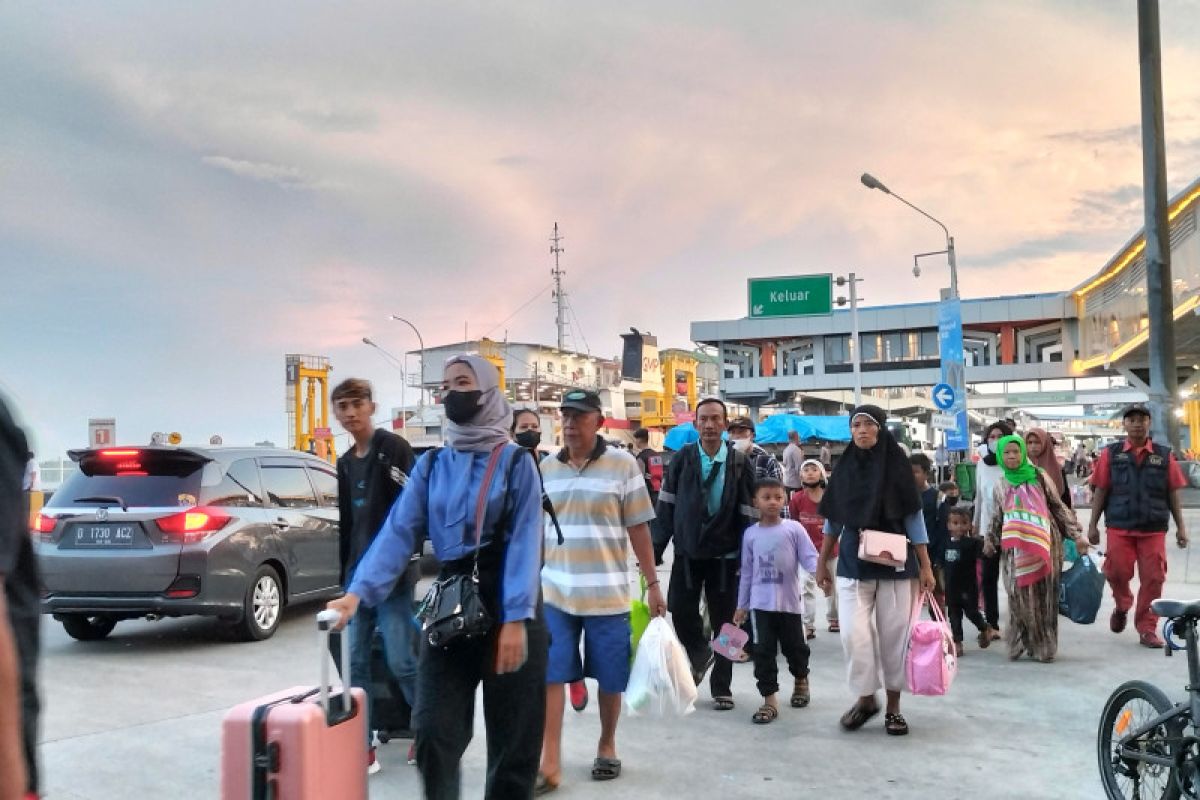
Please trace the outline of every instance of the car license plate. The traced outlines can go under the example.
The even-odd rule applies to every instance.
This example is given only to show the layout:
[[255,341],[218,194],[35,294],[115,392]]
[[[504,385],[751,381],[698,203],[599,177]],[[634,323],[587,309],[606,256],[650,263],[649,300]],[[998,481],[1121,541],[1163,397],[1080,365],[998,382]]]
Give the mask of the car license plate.
[[131,524],[95,524],[83,523],[76,527],[74,533],[74,542],[76,547],[116,548],[133,547],[135,526]]

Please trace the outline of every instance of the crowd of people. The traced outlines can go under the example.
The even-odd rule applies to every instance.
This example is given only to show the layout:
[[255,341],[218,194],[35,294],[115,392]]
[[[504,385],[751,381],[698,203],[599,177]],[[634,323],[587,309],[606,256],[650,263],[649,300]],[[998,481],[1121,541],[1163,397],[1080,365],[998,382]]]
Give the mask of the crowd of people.
[[[1109,628],[1121,634],[1132,611],[1141,646],[1162,648],[1150,603],[1160,595],[1166,575],[1165,539],[1173,520],[1177,546],[1189,544],[1178,492],[1187,483],[1172,452],[1149,438],[1150,411],[1140,404],[1123,411],[1126,438],[1101,450],[1090,472],[1092,516],[1085,535],[1071,507],[1068,476],[1045,429],[1014,430],[1010,421],[997,420],[983,431],[972,506],[929,456],[907,452],[888,429],[885,410],[865,404],[849,413],[850,439],[835,464],[827,448],[809,459],[794,436],[779,460],[754,443],[755,421],[732,417],[721,399],[703,398],[694,410],[698,440],[665,458],[650,447],[647,431],[636,431],[634,452],[609,445],[600,434],[604,416],[599,395],[586,389],[568,391],[560,401],[564,447],[543,454],[539,415],[506,402],[495,366],[474,355],[460,355],[445,365],[446,444],[416,459],[404,439],[376,429],[370,383],[350,378],[332,392],[336,417],[355,442],[338,463],[344,595],[331,602],[352,640],[350,682],[371,691],[371,660],[378,649],[411,711],[415,741],[408,758],[420,771],[426,797],[438,800],[460,797],[462,757],[474,733],[476,693],[481,684],[488,759],[486,798],[538,797],[559,790],[566,772],[561,742],[567,698],[578,711],[589,702],[585,678],[596,682],[599,728],[590,778],[610,782],[623,773],[617,731],[634,652],[631,636],[631,562],[636,563],[650,615],[670,618],[698,687],[707,679],[713,711],[732,712],[735,660],[714,654],[710,634],[726,625],[745,626],[759,703],[748,717],[754,724],[771,724],[781,715],[779,654],[793,678],[786,705],[801,710],[811,703],[809,664],[822,600],[829,631],[841,639],[850,699],[839,725],[853,732],[881,713],[887,735],[910,732],[901,706],[909,632],[927,593],[945,608],[957,655],[964,654],[964,617],[975,627],[980,649],[1004,638],[1010,658],[1053,662],[1058,649],[1058,590],[1066,550],[1082,555],[1099,542],[1102,517],[1107,537],[1105,571],[1115,602]],[[23,589],[35,573],[20,511],[25,439],[0,404],[1,608],[9,624],[0,624],[0,796],[36,796],[36,613],[30,618]],[[486,631],[444,647],[419,637],[412,618],[422,540],[428,539],[440,564],[439,581],[469,575],[487,613]],[[904,537],[902,557],[869,558],[865,544],[881,534]],[[665,592],[658,573],[669,549],[673,552]],[[1007,617],[1000,620],[1000,586],[1007,598]],[[1129,585],[1136,571],[1141,585],[1136,599]],[[379,769],[372,748],[365,769]]]
[[[567,696],[576,710],[587,704],[586,678],[597,682],[600,728],[590,777],[601,782],[621,776],[617,729],[633,654],[630,634],[631,560],[637,564],[652,616],[669,616],[699,686],[707,679],[713,711],[732,712],[734,661],[715,654],[709,636],[728,624],[746,627],[759,703],[749,719],[767,725],[780,717],[779,653],[793,679],[786,705],[798,710],[810,704],[809,663],[819,604],[824,601],[828,631],[840,636],[851,702],[839,725],[854,732],[882,712],[886,733],[899,736],[910,732],[901,705],[909,631],[926,592],[945,608],[958,656],[964,653],[964,617],[975,627],[980,649],[1005,638],[1009,658],[1053,662],[1057,649],[1058,590],[1065,548],[1084,555],[1099,540],[1098,520],[1106,515],[1109,555],[1106,570],[1116,602],[1110,628],[1119,633],[1134,602],[1128,586],[1135,566],[1142,573],[1134,620],[1144,646],[1159,647],[1150,606],[1165,578],[1164,536],[1173,515],[1180,547],[1188,543],[1177,494],[1183,478],[1169,450],[1148,440],[1148,410],[1133,405],[1124,414],[1127,439],[1102,451],[1091,474],[1095,491],[1088,537],[1070,508],[1069,473],[1053,454],[1053,439],[1040,427],[1018,434],[1008,420],[995,421],[983,431],[973,505],[963,505],[958,486],[924,453],[909,454],[889,430],[884,410],[864,404],[850,413],[851,438],[835,464],[827,451],[808,459],[794,436],[779,460],[754,443],[755,421],[730,415],[721,399],[702,399],[694,410],[698,441],[673,453],[666,465],[640,429],[632,453],[605,443],[600,397],[589,390],[570,391],[562,399],[563,448],[542,454],[539,415],[508,407],[489,362],[466,354],[446,363],[447,444],[415,462],[363,427],[341,401],[352,387],[335,392],[339,418],[360,444],[339,472],[349,493],[346,596],[329,603],[353,626],[374,627],[409,651],[411,634],[391,631],[389,603],[412,603],[410,563],[420,538],[429,537],[445,576],[474,569],[494,622],[487,637],[445,649],[422,641],[414,671],[406,658],[388,659],[412,691],[415,760],[429,798],[459,797],[459,763],[472,734],[475,690],[482,683],[488,758],[486,797],[539,796],[557,791],[565,773],[561,740]],[[860,541],[880,532],[904,536],[905,557],[887,565],[861,557]],[[388,486],[392,470],[378,468],[384,453],[405,477]],[[372,517],[393,493],[399,495],[378,527]],[[656,570],[673,550],[665,593]],[[1007,618],[1000,624],[1000,586],[1007,597]]]

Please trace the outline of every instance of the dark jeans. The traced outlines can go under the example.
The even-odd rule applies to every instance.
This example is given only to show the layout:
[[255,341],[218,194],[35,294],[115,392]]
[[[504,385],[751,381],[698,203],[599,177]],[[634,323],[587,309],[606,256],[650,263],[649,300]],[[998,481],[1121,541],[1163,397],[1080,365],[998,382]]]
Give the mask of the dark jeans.
[[751,610],[751,624],[754,643],[752,649],[755,676],[758,690],[764,698],[779,692],[777,652],[781,650],[787,662],[789,670],[795,679],[807,677],[809,670],[810,650],[806,641],[806,634],[802,616],[797,614],[756,610]]
[[528,653],[526,664],[516,673],[495,675],[494,662],[498,625],[482,640],[467,642],[447,650],[422,642],[417,675],[417,701],[413,715],[417,763],[423,779],[426,800],[458,800],[461,793],[461,758],[473,736],[476,689],[482,681],[488,760],[485,800],[532,798],[541,756],[545,714],[548,637],[539,609],[538,619],[526,622]]
[[[372,643],[376,629],[381,633],[385,658],[389,671],[395,679],[410,709],[415,704],[417,663],[417,641],[419,634],[413,620],[413,591],[410,583],[406,589],[399,589],[374,608],[361,607],[346,629],[350,639],[352,685],[363,688],[368,697],[368,709],[377,701],[373,696],[371,674]],[[375,720],[368,718],[367,737],[370,745]]]
[[[668,596],[668,605],[678,638],[686,650],[694,668],[702,667],[712,653],[699,612],[699,605],[702,592],[707,601],[709,620],[715,636],[723,624],[732,622],[737,603],[738,585],[738,558],[693,560],[677,554],[673,564]],[[713,697],[731,697],[732,662],[722,657],[716,657],[711,671],[710,690]]]
[[962,642],[964,638],[962,621],[964,616],[982,633],[988,625],[978,608],[978,591],[972,587],[964,593],[947,594],[947,615],[951,626],[954,642]]
[[999,613],[998,590],[1001,557],[998,553],[993,557],[980,556],[979,561],[981,565],[981,585],[984,607],[984,614],[987,624],[994,628],[999,628]]

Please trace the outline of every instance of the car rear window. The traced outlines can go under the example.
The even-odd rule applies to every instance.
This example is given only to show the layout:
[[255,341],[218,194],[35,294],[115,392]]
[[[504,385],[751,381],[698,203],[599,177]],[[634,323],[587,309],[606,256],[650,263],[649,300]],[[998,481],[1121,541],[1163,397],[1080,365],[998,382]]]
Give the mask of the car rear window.
[[131,507],[170,507],[195,505],[199,496],[204,462],[194,457],[173,457],[159,453],[133,451],[132,455],[117,458],[88,453],[79,458],[79,471],[72,474],[54,494],[46,508],[97,507],[105,502],[87,498],[103,498],[112,504],[116,499]]

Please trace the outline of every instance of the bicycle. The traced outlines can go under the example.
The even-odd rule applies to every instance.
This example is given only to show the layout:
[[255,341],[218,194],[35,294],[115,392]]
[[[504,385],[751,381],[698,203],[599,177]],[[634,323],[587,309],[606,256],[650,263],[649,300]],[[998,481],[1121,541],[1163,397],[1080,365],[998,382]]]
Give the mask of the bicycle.
[[[1100,721],[1097,740],[1099,767],[1106,796],[1113,800],[1177,800],[1184,798],[1200,800],[1200,633],[1200,601],[1156,600],[1151,605],[1152,611],[1165,619],[1162,636],[1166,640],[1165,655],[1169,657],[1176,651],[1186,651],[1188,660],[1188,700],[1174,704],[1161,689],[1145,681],[1135,680],[1124,683],[1111,694],[1105,705]],[[1178,644],[1174,637],[1181,633],[1185,644]]]

